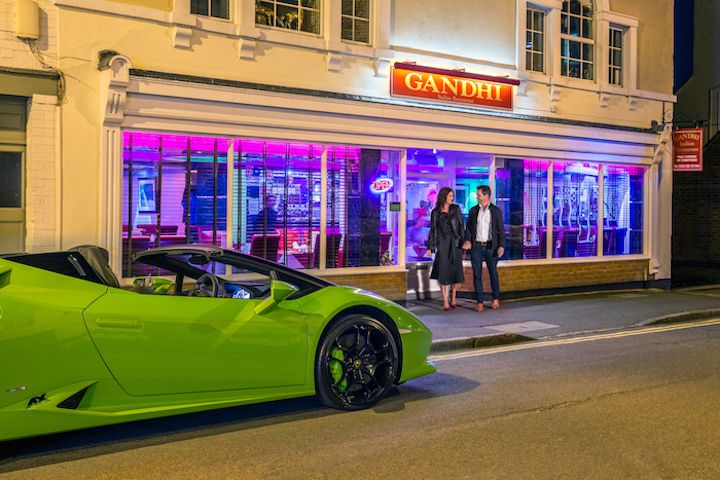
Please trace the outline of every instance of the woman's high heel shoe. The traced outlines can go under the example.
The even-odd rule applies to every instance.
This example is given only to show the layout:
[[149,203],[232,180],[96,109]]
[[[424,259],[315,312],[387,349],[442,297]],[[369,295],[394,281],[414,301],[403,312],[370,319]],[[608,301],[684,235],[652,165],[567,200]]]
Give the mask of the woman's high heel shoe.
[[451,305],[450,303],[450,308],[453,309],[454,309],[458,306],[457,305],[456,303],[452,303]]

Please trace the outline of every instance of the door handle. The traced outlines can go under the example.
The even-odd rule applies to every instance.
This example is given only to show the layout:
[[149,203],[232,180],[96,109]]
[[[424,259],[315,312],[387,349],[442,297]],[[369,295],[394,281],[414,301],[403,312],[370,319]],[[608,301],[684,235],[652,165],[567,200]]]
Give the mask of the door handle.
[[142,321],[134,320],[116,320],[98,319],[94,322],[98,327],[109,328],[136,329],[142,329],[143,325]]

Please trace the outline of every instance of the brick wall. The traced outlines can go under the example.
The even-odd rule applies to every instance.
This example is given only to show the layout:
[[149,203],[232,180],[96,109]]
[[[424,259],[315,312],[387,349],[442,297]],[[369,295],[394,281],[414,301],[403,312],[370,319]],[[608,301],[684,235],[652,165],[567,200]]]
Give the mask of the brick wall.
[[[642,281],[647,279],[648,260],[621,260],[617,261],[518,266],[508,266],[499,269],[501,292],[507,292],[576,287]],[[325,276],[326,279],[334,283],[361,288],[374,292],[393,300],[406,300],[407,291],[419,288],[426,293],[429,289],[429,268],[419,271],[412,269],[407,272],[367,273],[352,275]],[[472,269],[468,267],[465,271],[466,282],[460,291],[473,292]],[[487,269],[484,269],[484,292],[491,292]]]
[[57,100],[55,96],[35,95],[31,99],[28,119],[26,157],[26,251],[31,252],[53,251],[59,247],[56,240],[57,228],[56,209],[57,205],[56,168],[56,117],[58,113]]
[[673,176],[674,185],[673,198],[673,230],[672,257],[674,262],[697,262],[720,263],[720,136],[715,136],[705,147],[703,157],[703,172],[675,172]]
[[[501,292],[514,292],[534,290],[542,290],[643,281],[647,279],[648,260],[609,260],[601,262],[595,261],[591,262],[558,264],[534,265],[512,265],[499,267],[499,275]],[[421,296],[430,290],[430,283],[428,279],[430,270],[429,265],[408,272],[408,290],[423,292]],[[461,287],[460,292],[474,292],[472,267],[465,267],[465,284]],[[491,292],[488,270],[483,268],[483,289],[486,294]]]
[[[32,55],[27,45],[15,37],[16,21],[16,0],[0,0],[0,66],[24,69],[42,70],[42,66]],[[37,0],[40,8],[40,35],[35,44],[47,63],[53,66],[57,66],[57,9],[52,0]]]
[[[506,292],[588,286],[639,281],[645,280],[648,267],[648,260],[635,260],[631,261],[619,261],[520,266],[507,267],[499,269],[501,290]],[[465,289],[472,292],[472,269],[466,269],[466,280]],[[490,292],[489,275],[484,268],[484,291]]]
[[327,280],[336,284],[350,286],[364,289],[378,294],[386,298],[393,300],[405,300],[407,287],[407,273],[404,271],[394,272],[368,273],[345,275],[329,275],[322,277]]

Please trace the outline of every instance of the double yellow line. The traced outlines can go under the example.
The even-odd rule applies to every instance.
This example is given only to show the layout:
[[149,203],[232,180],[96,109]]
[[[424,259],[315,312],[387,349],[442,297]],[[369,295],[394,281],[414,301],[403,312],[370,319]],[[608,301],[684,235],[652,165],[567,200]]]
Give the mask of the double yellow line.
[[679,330],[720,325],[720,318],[693,322],[656,326],[632,330],[600,334],[553,340],[523,343],[497,347],[430,356],[429,359],[435,362],[460,359],[481,356],[492,355],[500,353],[567,345],[596,341],[613,339]]

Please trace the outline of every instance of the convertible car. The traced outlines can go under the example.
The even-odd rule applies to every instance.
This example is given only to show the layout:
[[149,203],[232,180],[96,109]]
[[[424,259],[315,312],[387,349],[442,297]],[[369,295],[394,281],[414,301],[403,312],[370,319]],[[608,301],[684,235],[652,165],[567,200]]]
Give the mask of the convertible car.
[[369,408],[384,397],[393,385],[435,371],[428,357],[432,334],[420,320],[397,304],[366,291],[340,286],[268,261],[211,246],[192,245],[153,249],[134,255],[153,275],[137,278],[131,288],[122,288],[108,265],[107,250],[87,245],[63,252],[13,255],[0,258],[0,441],[229,406],[312,395],[317,395],[326,405],[344,410]]

